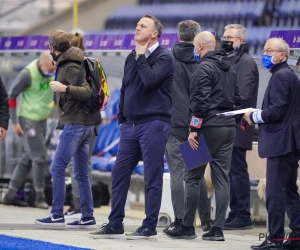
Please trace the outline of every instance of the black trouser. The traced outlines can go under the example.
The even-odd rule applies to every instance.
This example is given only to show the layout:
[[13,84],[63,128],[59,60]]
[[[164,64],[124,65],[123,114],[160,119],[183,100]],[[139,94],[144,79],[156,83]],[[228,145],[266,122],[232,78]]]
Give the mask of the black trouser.
[[230,180],[230,208],[231,210],[229,214],[230,217],[236,217],[242,219],[250,219],[251,214],[250,211],[250,189],[248,167],[246,160],[246,149],[235,147],[233,147],[232,155],[231,166],[229,174]]
[[266,205],[268,213],[268,221],[269,233],[275,235],[280,235],[284,234],[284,228],[285,212],[286,212],[290,220],[289,226],[293,233],[300,234],[300,198],[297,185],[296,185],[298,173],[298,162],[300,157],[300,153],[296,151],[297,152],[292,152],[282,156],[267,158],[266,192]]
[[[213,161],[210,162],[212,183],[215,191],[216,201],[216,216],[214,224],[215,227],[223,228],[227,209],[229,201],[229,172],[231,163],[232,147],[236,131],[236,127],[204,127],[200,131],[204,136],[213,156]],[[204,176],[206,165],[203,165],[186,172],[185,184],[185,198],[184,211],[183,226],[193,226],[194,218],[198,202],[200,181]]]
[[[189,132],[184,130],[182,132],[178,129],[176,134],[170,133],[166,146],[166,150],[165,154],[168,166],[170,173],[170,183],[172,203],[175,218],[179,219],[183,219],[184,207],[184,181],[185,177],[184,175],[184,171],[186,167],[178,146],[180,144],[187,140]],[[198,192],[199,196],[198,211],[200,220],[202,224],[210,220],[210,205],[208,197],[206,181],[204,175],[200,182],[200,188]],[[178,136],[179,133],[182,136]]]

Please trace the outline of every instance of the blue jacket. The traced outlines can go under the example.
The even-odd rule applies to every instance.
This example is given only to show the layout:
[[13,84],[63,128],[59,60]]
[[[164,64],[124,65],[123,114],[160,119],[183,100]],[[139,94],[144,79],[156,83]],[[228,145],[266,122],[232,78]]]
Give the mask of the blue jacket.
[[259,124],[258,150],[260,158],[269,158],[283,155],[300,149],[300,107],[299,103],[300,97],[300,80],[291,68],[287,64],[285,61],[272,67],[270,71],[272,75],[265,93],[262,106],[262,118],[265,123]]
[[149,57],[141,56],[136,60],[136,55],[135,50],[131,52],[126,59],[124,69],[124,75],[121,88],[119,108],[118,119],[119,124],[125,122],[131,124],[139,124],[158,119],[171,123],[171,107],[172,103],[171,98],[171,93],[173,77],[173,60],[170,52],[161,46],[158,46],[150,55]]

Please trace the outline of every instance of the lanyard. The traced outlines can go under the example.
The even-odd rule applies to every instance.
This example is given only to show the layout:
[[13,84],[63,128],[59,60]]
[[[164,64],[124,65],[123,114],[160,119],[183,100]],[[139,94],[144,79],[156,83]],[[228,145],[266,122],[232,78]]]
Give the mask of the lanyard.
[[55,71],[55,76],[54,80],[57,81],[58,72],[59,70],[59,66],[57,64],[56,73]]

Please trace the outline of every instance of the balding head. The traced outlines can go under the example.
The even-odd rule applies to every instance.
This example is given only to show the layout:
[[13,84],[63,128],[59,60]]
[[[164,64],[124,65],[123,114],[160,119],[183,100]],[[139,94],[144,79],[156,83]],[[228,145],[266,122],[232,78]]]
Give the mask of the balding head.
[[287,61],[289,53],[289,46],[283,39],[279,38],[272,38],[268,40],[267,41],[263,49],[263,53],[274,57],[273,58],[272,60],[275,64],[278,63],[285,61]]
[[216,44],[216,40],[214,36],[211,32],[205,31],[198,33],[195,37],[193,43],[196,51],[195,52],[201,56],[199,57],[201,57],[207,53],[208,51],[212,51],[215,50]]
[[39,59],[38,65],[41,70],[44,74],[55,72],[56,68],[56,66],[52,64],[53,59],[49,51],[44,51],[46,52],[42,52]]

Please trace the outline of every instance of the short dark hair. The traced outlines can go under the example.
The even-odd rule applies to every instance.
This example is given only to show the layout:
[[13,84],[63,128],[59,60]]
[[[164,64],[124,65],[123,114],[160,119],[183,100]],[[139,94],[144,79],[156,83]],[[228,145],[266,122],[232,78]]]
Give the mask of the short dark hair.
[[178,23],[178,34],[181,41],[188,42],[192,42],[194,38],[201,30],[201,28],[199,23],[192,20],[186,20]]
[[49,37],[49,46],[51,46],[56,50],[62,52],[66,51],[67,50],[71,47],[71,43],[69,34],[66,32],[61,30],[57,30],[53,32],[52,32]]
[[163,27],[160,21],[160,19],[159,21],[156,17],[149,15],[145,15],[144,18],[148,18],[153,20],[154,22],[154,26],[158,33],[158,38],[160,37],[162,33]]

